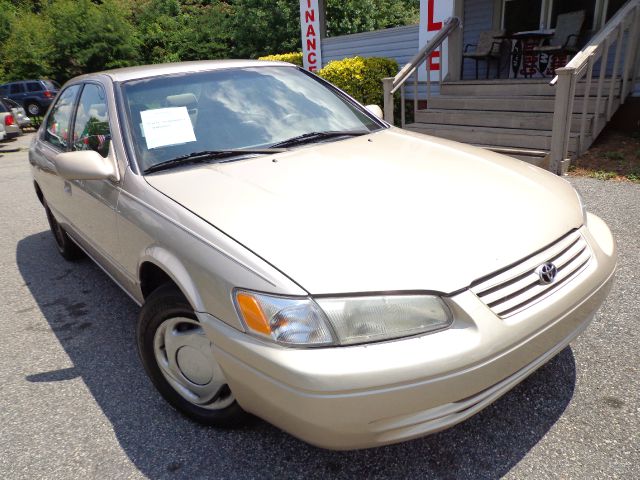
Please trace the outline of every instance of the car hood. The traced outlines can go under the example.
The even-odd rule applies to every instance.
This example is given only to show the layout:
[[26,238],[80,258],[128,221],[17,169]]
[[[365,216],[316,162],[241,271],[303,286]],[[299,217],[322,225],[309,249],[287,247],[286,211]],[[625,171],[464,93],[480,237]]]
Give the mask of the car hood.
[[475,280],[530,255],[582,224],[582,213],[576,193],[566,181],[537,167],[478,148],[392,128],[369,135],[302,147],[284,153],[231,162],[188,167],[145,176],[152,186],[235,239],[284,273],[312,294],[396,291],[433,291],[449,293],[468,286]]

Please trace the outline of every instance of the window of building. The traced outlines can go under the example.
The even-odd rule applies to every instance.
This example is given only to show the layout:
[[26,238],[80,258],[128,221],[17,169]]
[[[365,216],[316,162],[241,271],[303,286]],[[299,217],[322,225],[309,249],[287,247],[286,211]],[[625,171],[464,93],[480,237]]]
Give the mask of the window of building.
[[555,29],[558,15],[583,10],[585,11],[585,20],[582,28],[588,30],[594,28],[594,19],[596,7],[596,0],[552,0],[551,7],[550,27]]
[[503,27],[506,31],[511,33],[520,31],[537,30],[540,26],[540,19],[542,4],[542,0],[504,0],[503,11]]
[[607,21],[628,1],[626,0],[608,0],[607,4],[606,17],[606,21]]

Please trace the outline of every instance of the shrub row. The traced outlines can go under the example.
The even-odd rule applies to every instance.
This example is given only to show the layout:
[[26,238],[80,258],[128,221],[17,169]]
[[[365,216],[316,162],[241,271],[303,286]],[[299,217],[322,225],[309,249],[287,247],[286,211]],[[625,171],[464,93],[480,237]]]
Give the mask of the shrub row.
[[259,60],[288,62],[303,67],[303,58],[301,52],[294,52],[292,53],[287,53],[264,56],[258,58]]
[[398,71],[398,66],[396,60],[374,57],[368,58],[356,57],[330,62],[318,72],[320,76],[346,92],[364,105],[375,104],[383,107],[383,92],[382,79],[386,77],[394,77]]
[[[346,92],[364,105],[372,104],[383,105],[383,96],[382,79],[386,77],[394,77],[398,71],[398,63],[392,59],[375,57],[367,58],[357,56],[329,62],[325,67],[318,71],[318,75]],[[260,57],[261,60],[284,61],[302,66],[302,53],[287,53],[283,54]]]

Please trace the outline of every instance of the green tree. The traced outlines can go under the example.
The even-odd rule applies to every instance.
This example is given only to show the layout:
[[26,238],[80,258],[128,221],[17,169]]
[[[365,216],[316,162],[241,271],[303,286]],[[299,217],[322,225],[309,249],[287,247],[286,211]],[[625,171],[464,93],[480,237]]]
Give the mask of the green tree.
[[133,14],[132,19],[137,28],[137,36],[139,41],[140,53],[139,57],[142,63],[162,63],[182,60],[178,51],[180,39],[182,35],[180,22],[181,12],[180,3],[176,0],[147,0],[132,5]]
[[186,60],[199,60],[228,58],[232,56],[232,41],[233,35],[228,26],[228,20],[232,11],[231,7],[223,2],[211,2],[211,4],[202,6],[187,15],[189,28],[185,29],[186,35],[181,40],[181,59]]
[[[230,0],[231,13],[228,19],[228,30],[232,39],[231,57],[255,57],[263,55],[288,52],[300,49],[300,32],[299,3],[285,0]],[[419,0],[326,0],[327,36],[336,36],[417,23],[419,18]]]
[[[299,3],[292,0],[0,0],[0,79],[13,79],[31,77],[51,77],[61,82],[80,74],[135,64],[223,58],[254,58],[267,54],[295,51],[300,49]],[[334,36],[417,22],[418,0],[326,0],[328,34]]]
[[237,58],[253,58],[272,53],[280,53],[298,50],[301,46],[300,33],[299,3],[288,0],[236,0],[230,2],[231,10],[227,20],[228,30],[232,39],[230,56]]
[[[2,75],[5,81],[16,80],[26,78],[45,78],[50,76],[52,72],[51,57],[52,49],[52,29],[49,20],[43,16],[22,10],[11,16],[7,15],[2,19],[2,27],[6,32],[2,38],[6,39],[0,46],[0,63],[4,71]],[[7,13],[11,10],[3,10]]]
[[419,0],[327,0],[326,7],[327,36],[334,36],[375,30],[417,23],[419,19]]
[[133,6],[133,21],[136,25],[141,48],[140,52],[141,60],[145,63],[159,63],[177,61],[220,58],[228,57],[230,40],[224,29],[229,9],[227,4],[220,2],[179,2],[175,0],[146,0]]
[[89,0],[57,0],[52,2],[43,10],[42,15],[50,19],[53,31],[53,53],[51,61],[54,77],[61,82],[79,74],[135,64],[138,56],[137,47],[137,38],[134,30],[127,17],[130,11],[128,2],[116,0],[105,0],[99,4],[94,3]]

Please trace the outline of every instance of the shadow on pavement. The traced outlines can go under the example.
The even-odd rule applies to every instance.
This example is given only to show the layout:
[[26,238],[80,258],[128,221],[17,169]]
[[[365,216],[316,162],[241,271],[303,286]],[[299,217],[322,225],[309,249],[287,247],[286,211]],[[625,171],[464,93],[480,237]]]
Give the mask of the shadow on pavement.
[[18,244],[16,255],[20,272],[48,323],[73,363],[74,367],[56,371],[43,372],[33,371],[26,379],[32,382],[59,382],[80,376],[110,422],[123,450],[142,473],[150,478],[255,477],[407,477],[411,475],[441,478],[495,478],[504,475],[538,442],[560,417],[572,398],[576,374],[573,353],[569,347],[513,390],[474,417],[451,429],[420,439],[392,446],[353,452],[333,452],[312,447],[261,421],[237,430],[218,430],[197,425],[178,414],[162,400],[144,374],[135,346],[135,325],[139,308],[88,258],[76,263],[65,262],[57,253],[50,232],[42,232],[22,239]]

